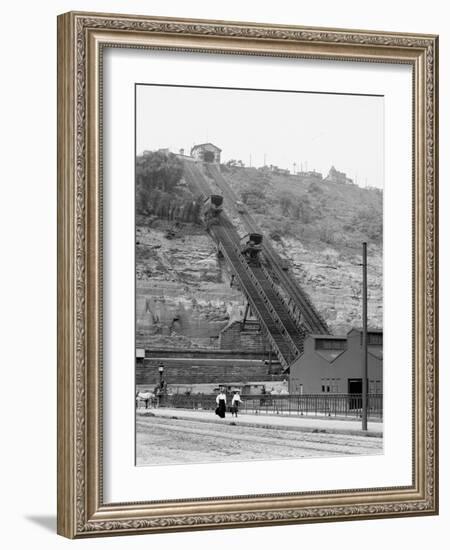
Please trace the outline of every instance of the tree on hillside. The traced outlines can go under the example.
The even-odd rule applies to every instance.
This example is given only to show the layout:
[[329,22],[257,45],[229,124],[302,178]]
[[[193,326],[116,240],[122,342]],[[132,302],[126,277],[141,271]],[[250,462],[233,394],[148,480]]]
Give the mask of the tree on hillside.
[[314,195],[319,195],[324,193],[324,191],[321,185],[315,181],[313,181],[309,186],[308,191]]
[[241,198],[244,203],[248,206],[258,211],[264,211],[266,200],[266,196],[264,191],[259,187],[251,185],[247,185],[241,192]]
[[290,192],[287,191],[280,193],[279,198],[280,209],[282,216],[291,216],[292,209],[296,201],[296,197]]
[[306,224],[310,223],[313,218],[313,210],[312,206],[311,201],[308,195],[303,195],[298,201],[295,206],[296,207],[295,214],[296,219],[298,219],[302,222]]
[[173,154],[160,151],[148,152],[136,158],[136,187],[137,207],[138,213],[156,213],[164,218],[168,214],[170,207],[170,202],[177,198],[174,194],[175,187],[180,181],[183,171],[182,162]]
[[352,230],[357,230],[364,234],[372,241],[378,243],[382,241],[383,235],[382,211],[375,208],[364,208],[354,215],[351,226]]
[[158,189],[169,194],[179,182],[183,173],[182,162],[173,154],[160,151],[154,152],[147,152],[143,155],[136,158],[136,177],[137,185],[153,189]]
[[289,191],[283,191],[279,196],[280,211],[283,216],[290,217],[296,220],[298,220],[304,223],[310,223],[312,216],[312,207],[310,199],[306,194],[300,197]]
[[244,167],[244,164],[242,160],[231,159],[224,165],[230,168],[235,167]]

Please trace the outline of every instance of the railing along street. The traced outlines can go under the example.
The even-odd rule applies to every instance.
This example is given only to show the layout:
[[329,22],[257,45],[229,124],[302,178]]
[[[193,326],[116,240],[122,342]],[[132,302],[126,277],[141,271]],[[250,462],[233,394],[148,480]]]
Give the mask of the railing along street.
[[[239,410],[239,414],[303,416],[353,417],[358,418],[362,416],[362,394],[345,394],[322,393],[318,394],[278,394],[242,395]],[[214,411],[216,407],[216,394],[173,394],[162,396],[158,403],[159,407],[187,409],[203,411],[208,410]],[[383,394],[368,394],[368,411],[369,417],[383,419]],[[228,411],[231,404],[231,396],[229,396],[227,406]]]

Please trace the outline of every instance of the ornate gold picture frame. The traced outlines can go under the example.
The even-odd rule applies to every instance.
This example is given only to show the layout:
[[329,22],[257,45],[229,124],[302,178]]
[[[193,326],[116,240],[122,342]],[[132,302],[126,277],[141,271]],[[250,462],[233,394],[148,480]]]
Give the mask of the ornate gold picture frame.
[[[299,27],[295,26],[71,12],[58,17],[58,533],[70,538],[112,535],[288,524],[438,514],[438,347],[437,343],[438,301],[437,259],[438,247],[437,182],[438,124],[438,37],[430,35]],[[103,185],[102,124],[103,56],[106,47],[228,55],[263,56],[276,59],[290,58],[401,64],[412,67],[412,116],[413,138],[411,195],[405,199],[412,201],[413,336],[411,345],[412,365],[412,484],[405,486],[369,487],[269,494],[262,483],[259,494],[159,500],[152,499],[151,489],[145,502],[105,502],[103,466],[103,303]]]

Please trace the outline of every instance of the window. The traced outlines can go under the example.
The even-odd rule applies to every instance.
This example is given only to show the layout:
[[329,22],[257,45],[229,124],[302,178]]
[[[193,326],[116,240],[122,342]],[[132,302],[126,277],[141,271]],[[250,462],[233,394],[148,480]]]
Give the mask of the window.
[[346,339],[315,339],[315,350],[346,350]]
[[[368,345],[377,346],[382,346],[383,344],[383,334],[381,333],[369,332],[367,334],[367,343]],[[362,347],[363,339],[363,332],[360,332],[360,344]]]
[[339,393],[339,384],[338,379],[331,378],[331,393]]
[[369,383],[369,393],[376,394],[381,394],[382,392],[382,387],[381,380],[370,380]]
[[368,345],[377,345],[382,346],[383,344],[383,334],[381,333],[370,333],[369,331],[368,336]]

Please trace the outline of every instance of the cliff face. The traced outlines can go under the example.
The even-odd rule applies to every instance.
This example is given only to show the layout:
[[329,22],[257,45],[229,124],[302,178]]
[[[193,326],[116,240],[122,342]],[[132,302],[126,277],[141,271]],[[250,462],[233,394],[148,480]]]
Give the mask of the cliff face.
[[[362,278],[361,255],[355,254],[342,256],[339,251],[331,247],[320,250],[310,248],[293,238],[284,238],[273,244],[282,256],[289,259],[292,271],[302,287],[309,295],[313,303],[327,323],[333,333],[345,335],[352,327],[362,327],[362,303],[361,292]],[[376,328],[383,328],[382,252],[377,246],[372,245],[367,248],[370,259],[370,269],[368,269],[368,312],[369,326]]]
[[189,223],[177,224],[154,219],[150,226],[148,221],[141,217],[138,221],[136,237],[136,343],[138,347],[218,347],[219,333],[229,322],[240,318],[245,307],[244,299],[238,290],[230,286],[230,278],[226,267],[217,256],[215,244],[209,235],[199,226]]

